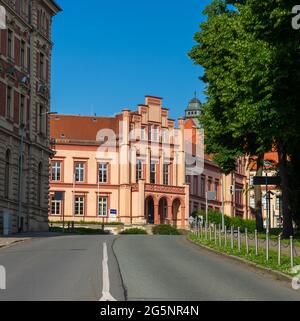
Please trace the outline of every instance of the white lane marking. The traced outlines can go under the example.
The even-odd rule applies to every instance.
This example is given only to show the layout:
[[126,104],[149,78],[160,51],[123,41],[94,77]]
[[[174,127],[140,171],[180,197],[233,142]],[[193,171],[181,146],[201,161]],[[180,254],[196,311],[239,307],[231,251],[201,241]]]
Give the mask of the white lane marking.
[[103,244],[103,259],[102,263],[103,269],[103,282],[102,299],[101,297],[100,301],[117,301],[110,293],[110,286],[109,275],[108,262],[108,258],[107,245],[105,241]]

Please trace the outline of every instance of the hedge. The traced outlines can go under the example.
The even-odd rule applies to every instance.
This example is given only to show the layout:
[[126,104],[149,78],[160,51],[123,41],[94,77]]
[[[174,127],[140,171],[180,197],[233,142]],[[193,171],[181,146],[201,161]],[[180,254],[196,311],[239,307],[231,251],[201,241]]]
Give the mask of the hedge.
[[[233,227],[237,228],[240,227],[242,232],[244,232],[246,228],[247,228],[249,232],[254,232],[256,228],[256,221],[254,220],[246,220],[239,217],[230,217],[226,215],[225,216],[225,226],[229,227]],[[216,210],[209,209],[208,213],[208,217],[209,223],[215,224],[217,225],[222,224],[222,215],[220,211]],[[203,216],[205,220],[206,215],[204,211],[198,211],[193,213],[193,217],[199,216]]]

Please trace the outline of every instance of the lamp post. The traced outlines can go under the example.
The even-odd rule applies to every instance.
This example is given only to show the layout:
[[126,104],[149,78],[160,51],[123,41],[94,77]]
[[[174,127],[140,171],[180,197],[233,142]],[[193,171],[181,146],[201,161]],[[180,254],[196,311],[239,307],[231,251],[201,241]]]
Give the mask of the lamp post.
[[[22,217],[22,196],[23,172],[23,160],[24,144],[25,128],[26,128],[25,124],[21,124],[20,126],[20,130],[21,138],[20,136],[19,156],[19,167],[18,180],[19,184],[18,189],[18,233],[22,232],[23,227],[21,223]],[[47,113],[41,114],[41,116],[46,115],[53,115],[58,113],[56,112],[45,112]],[[29,119],[30,123],[31,119]]]

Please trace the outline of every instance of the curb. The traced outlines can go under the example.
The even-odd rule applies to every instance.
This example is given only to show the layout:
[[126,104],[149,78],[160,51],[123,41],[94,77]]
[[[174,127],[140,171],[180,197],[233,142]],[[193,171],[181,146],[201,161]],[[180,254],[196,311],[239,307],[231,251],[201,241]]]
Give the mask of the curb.
[[206,250],[221,256],[223,256],[232,260],[234,260],[249,266],[257,269],[263,272],[265,272],[269,273],[273,276],[277,278],[276,279],[281,281],[292,282],[293,278],[293,277],[287,275],[279,271],[274,270],[260,265],[251,261],[249,261],[243,258],[221,252],[218,251],[205,245],[200,244],[191,240],[187,237],[186,236],[186,240],[192,244],[193,244],[199,247],[206,249]]
[[23,243],[27,241],[31,240],[31,238],[26,239],[16,240],[8,244],[0,245],[0,249],[2,249],[10,247],[19,243]]

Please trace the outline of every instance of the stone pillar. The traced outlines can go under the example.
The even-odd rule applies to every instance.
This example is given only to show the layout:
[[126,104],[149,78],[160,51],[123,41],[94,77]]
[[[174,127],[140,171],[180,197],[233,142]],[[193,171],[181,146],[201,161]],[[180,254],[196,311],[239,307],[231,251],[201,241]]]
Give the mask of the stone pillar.
[[136,168],[137,160],[136,151],[134,148],[131,152],[130,167],[131,165],[131,182],[132,184],[139,183],[136,180]]
[[150,173],[151,157],[151,152],[150,148],[147,149],[146,164],[146,174],[145,172],[146,182],[148,184],[150,184]]
[[130,120],[130,111],[128,110],[123,110],[123,116],[122,127],[121,125],[120,131],[122,134],[122,138],[120,144],[120,184],[126,184],[126,185],[130,183],[130,179],[129,175],[130,171],[129,150],[129,142]]
[[184,139],[185,123],[184,119],[180,117],[179,122],[179,133],[178,142],[179,146],[178,155],[178,186],[184,186],[186,181],[185,176],[186,176],[185,159],[185,153],[184,149],[185,145]]
[[159,225],[160,223],[159,207],[159,205],[155,200],[154,209],[154,221],[155,225]]
[[170,225],[174,225],[173,220],[173,204],[171,203],[172,204],[168,204],[168,221]]
[[[146,221],[145,212],[145,182],[144,180],[140,180],[139,183],[139,212],[141,217],[143,216]],[[148,222],[144,222],[142,223],[146,223]]]

